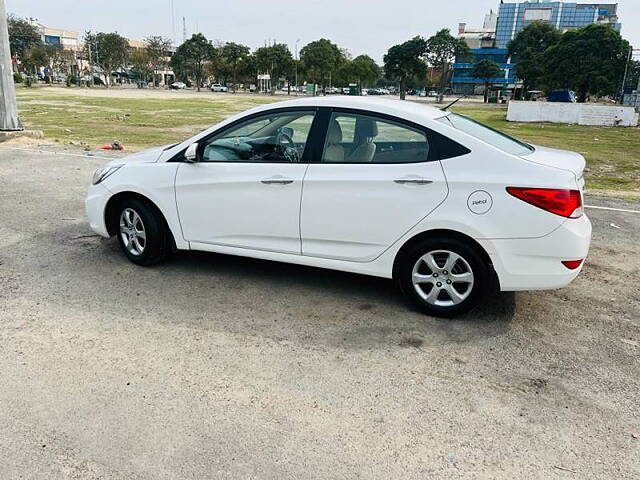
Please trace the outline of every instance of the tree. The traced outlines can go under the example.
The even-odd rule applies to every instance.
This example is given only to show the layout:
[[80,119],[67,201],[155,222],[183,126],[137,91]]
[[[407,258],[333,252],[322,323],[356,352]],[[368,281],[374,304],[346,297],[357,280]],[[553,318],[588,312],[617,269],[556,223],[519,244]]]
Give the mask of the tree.
[[40,47],[43,45],[37,27],[33,25],[26,20],[12,15],[8,15],[7,20],[11,55],[20,61],[24,61],[29,54],[30,50],[35,47]]
[[273,44],[275,45],[258,48],[255,53],[257,69],[262,72],[269,72],[272,80],[272,91],[273,93],[278,79],[282,77],[289,78],[290,76],[293,64],[293,58],[291,52],[286,44]]
[[216,52],[214,47],[208,39],[201,33],[197,33],[178,47],[171,61],[171,65],[178,76],[185,80],[191,76],[195,78],[197,91],[200,91],[205,71],[206,64],[212,62],[215,56]]
[[400,99],[404,100],[406,97],[407,83],[409,79],[418,76],[424,77],[427,70],[427,65],[424,58],[427,52],[427,42],[423,37],[417,36],[399,45],[392,46],[384,57],[384,68],[385,76],[390,79],[399,81],[400,93]]
[[150,64],[154,74],[154,85],[156,88],[159,84],[158,77],[158,71],[168,65],[168,60],[170,56],[170,52],[172,45],[172,40],[159,36],[150,36],[145,39],[146,48],[145,49],[149,59]]
[[360,55],[352,60],[351,64],[353,65],[356,76],[356,80],[360,87],[374,85],[381,76],[381,69],[373,59],[366,55]]
[[250,48],[241,44],[231,42],[224,44],[220,53],[220,57],[227,67],[231,74],[233,82],[233,92],[235,93],[238,80],[238,70],[241,62],[250,52]]
[[136,75],[140,82],[145,82],[155,73],[151,62],[151,58],[149,54],[147,48],[143,49],[138,49],[134,51],[131,55],[132,70]]
[[40,43],[31,47],[22,58],[22,65],[26,72],[32,75],[42,67],[48,66],[49,62],[49,51],[44,44]]
[[585,102],[590,94],[605,95],[617,95],[621,85],[630,46],[610,25],[593,24],[582,28],[566,32],[557,44],[547,50],[544,57],[545,79],[550,89],[571,89],[577,92],[578,102]]
[[305,45],[300,52],[300,59],[301,65],[306,74],[308,80],[310,80],[315,84],[322,82],[324,87],[325,79],[327,75],[331,76],[339,67],[345,59],[344,55],[337,45],[326,39],[323,38]]
[[470,50],[465,41],[452,36],[449,29],[442,29],[427,40],[427,57],[431,65],[441,71],[438,102],[442,102],[451,62],[457,57],[462,57],[470,55]]
[[111,82],[111,75],[114,71],[127,66],[129,54],[129,44],[128,40],[117,33],[101,33],[93,34],[88,31],[85,37],[85,48],[92,64],[99,67],[105,80],[105,86],[110,86]]
[[474,78],[478,78],[483,80],[484,86],[484,103],[487,103],[488,99],[489,88],[489,84],[492,79],[500,76],[501,70],[498,64],[494,61],[485,59],[480,61],[474,65],[472,75]]
[[255,55],[251,54],[244,57],[238,62],[237,71],[238,78],[245,86],[245,90],[247,84],[251,84],[255,82],[257,78],[258,71],[257,60]]
[[546,51],[551,47],[557,44],[562,36],[562,33],[552,25],[546,22],[536,21],[523,28],[508,45],[508,49],[509,55],[513,56],[516,63],[514,70],[515,75],[522,80],[525,92],[534,89],[542,89],[545,72],[543,59]]

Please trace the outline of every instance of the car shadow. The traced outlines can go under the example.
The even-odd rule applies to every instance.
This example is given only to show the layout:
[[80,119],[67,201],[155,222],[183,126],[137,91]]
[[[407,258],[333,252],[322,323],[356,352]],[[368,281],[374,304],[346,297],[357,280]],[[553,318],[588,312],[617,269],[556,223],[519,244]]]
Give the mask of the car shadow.
[[[340,329],[340,337],[335,337],[333,343],[367,346],[373,344],[387,344],[391,341],[401,346],[420,347],[429,344],[462,343],[505,334],[510,330],[516,307],[514,292],[497,293],[471,312],[452,319],[445,319],[428,316],[418,311],[407,301],[391,280],[363,275],[325,269],[229,255],[201,252],[180,252],[170,259],[166,268],[175,269],[181,272],[215,277],[230,287],[229,294],[239,293],[231,285],[243,284],[249,278],[252,285],[279,292],[279,297],[271,298],[270,302],[282,309],[285,315],[290,308],[292,319],[296,317],[295,310],[305,309],[317,311],[310,316],[320,330],[327,321],[332,325],[336,319],[344,322]],[[298,300],[291,304],[282,304],[281,300],[290,298],[292,292]],[[296,327],[293,319],[291,327]]]
[[42,278],[34,279],[31,294],[38,297],[38,301],[58,302],[72,291],[74,298],[85,299],[87,311],[99,310],[114,317],[131,316],[132,321],[141,316],[193,327],[279,341],[295,342],[313,348],[323,345],[346,350],[393,347],[404,348],[422,348],[430,345],[475,342],[509,333],[515,312],[515,295],[499,293],[471,312],[453,319],[434,318],[416,311],[403,297],[391,280],[324,269],[228,255],[200,252],[178,252],[163,263],[149,268],[142,268],[132,264],[123,255],[116,240],[84,234],[70,227],[37,238],[36,242],[51,248],[53,238],[57,247],[50,251],[57,261],[47,262],[46,269],[34,268]]

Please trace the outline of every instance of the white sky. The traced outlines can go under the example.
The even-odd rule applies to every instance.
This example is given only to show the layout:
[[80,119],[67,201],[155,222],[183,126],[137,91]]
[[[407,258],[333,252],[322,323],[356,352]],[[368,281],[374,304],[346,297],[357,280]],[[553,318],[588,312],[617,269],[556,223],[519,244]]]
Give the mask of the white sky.
[[[255,48],[270,40],[287,43],[293,54],[297,38],[299,49],[307,43],[322,37],[328,38],[347,50],[354,56],[365,53],[380,62],[387,49],[416,35],[428,36],[447,26],[454,34],[460,21],[472,26],[482,26],[484,15],[491,9],[497,10],[500,0],[285,0],[281,1],[265,0],[173,0],[175,5],[176,40],[178,44],[182,41],[182,16],[186,18],[188,36],[199,30],[209,39],[240,42]],[[24,17],[33,17],[49,27],[83,32],[88,29],[96,31],[116,31],[134,41],[152,35],[172,36],[171,0],[6,0],[8,12]],[[620,19],[623,25],[622,35],[640,49],[640,0],[618,0]],[[616,2],[601,0],[600,4]],[[583,0],[588,4],[595,0]]]

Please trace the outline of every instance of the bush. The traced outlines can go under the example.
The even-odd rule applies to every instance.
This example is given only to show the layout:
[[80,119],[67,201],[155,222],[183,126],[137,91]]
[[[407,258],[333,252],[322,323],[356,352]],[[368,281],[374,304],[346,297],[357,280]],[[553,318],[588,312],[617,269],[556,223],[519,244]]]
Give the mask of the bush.
[[13,75],[14,81],[16,84],[21,83],[23,83],[24,79],[23,75],[19,72],[15,72]]
[[34,82],[34,77],[30,76],[25,76],[24,81],[24,82],[25,87],[32,87],[32,86]]

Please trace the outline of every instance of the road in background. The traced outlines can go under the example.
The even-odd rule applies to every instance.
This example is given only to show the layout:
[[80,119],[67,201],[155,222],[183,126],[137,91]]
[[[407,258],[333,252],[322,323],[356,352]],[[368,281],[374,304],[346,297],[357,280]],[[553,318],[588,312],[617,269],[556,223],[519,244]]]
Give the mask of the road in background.
[[[638,399],[640,388],[640,215],[625,212],[589,210],[594,226],[594,247],[583,273],[570,287],[560,291],[503,294],[480,310],[449,322],[412,312],[389,281],[337,272],[220,255],[187,252],[153,268],[138,268],[124,259],[115,241],[93,236],[84,217],[83,200],[92,171],[106,159],[34,151],[26,145],[24,150],[0,149],[0,479],[36,479],[319,478],[541,478],[639,478],[640,462]],[[638,205],[590,197],[589,204],[636,210]]]

